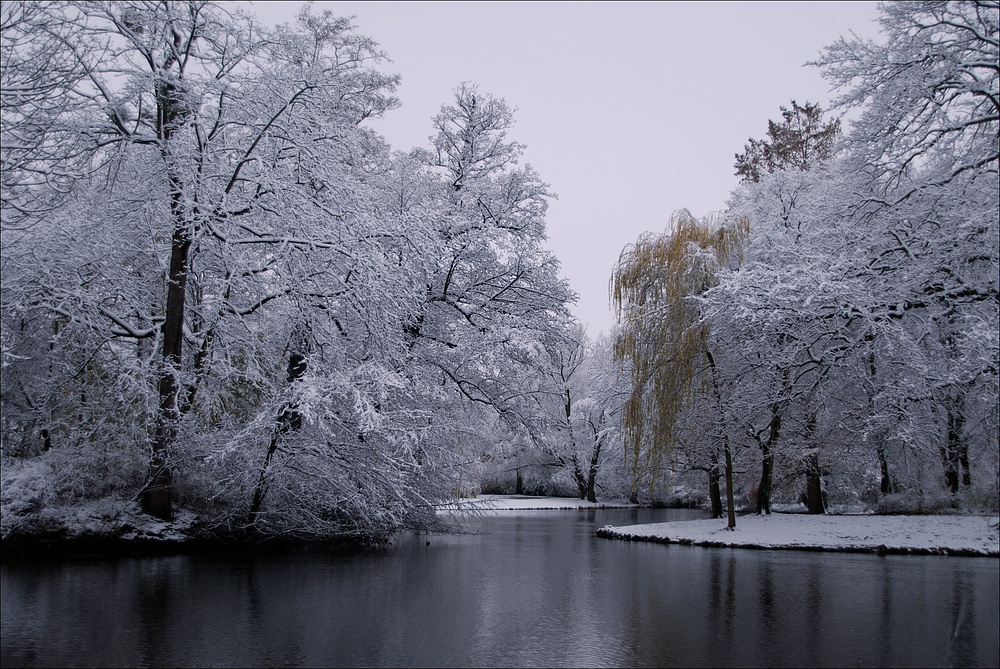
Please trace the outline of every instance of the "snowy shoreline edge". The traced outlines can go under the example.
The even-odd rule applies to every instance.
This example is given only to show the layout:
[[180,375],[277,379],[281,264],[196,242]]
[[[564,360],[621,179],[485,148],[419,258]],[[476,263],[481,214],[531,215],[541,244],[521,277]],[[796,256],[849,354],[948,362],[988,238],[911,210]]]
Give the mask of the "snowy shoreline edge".
[[794,550],[818,552],[871,553],[881,555],[926,555],[968,557],[1000,557],[998,534],[999,518],[991,516],[808,516],[796,514],[773,514],[769,516],[743,516],[738,521],[736,531],[727,532],[724,520],[681,521],[630,526],[605,526],[596,531],[598,537],[620,540],[717,548],[739,548],[763,550]]

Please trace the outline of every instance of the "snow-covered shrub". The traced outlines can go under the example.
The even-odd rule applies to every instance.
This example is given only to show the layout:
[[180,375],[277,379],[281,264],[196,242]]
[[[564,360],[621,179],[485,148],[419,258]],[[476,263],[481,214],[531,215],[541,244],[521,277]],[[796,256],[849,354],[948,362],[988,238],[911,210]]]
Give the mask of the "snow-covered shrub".
[[942,490],[926,492],[915,489],[909,489],[902,492],[886,495],[875,505],[874,510],[877,514],[894,515],[905,515],[936,514],[953,512],[957,505],[955,497]]

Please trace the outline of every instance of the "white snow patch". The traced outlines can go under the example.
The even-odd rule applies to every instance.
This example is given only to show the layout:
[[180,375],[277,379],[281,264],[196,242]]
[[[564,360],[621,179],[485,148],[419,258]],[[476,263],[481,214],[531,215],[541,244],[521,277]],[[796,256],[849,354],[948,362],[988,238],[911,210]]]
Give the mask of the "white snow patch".
[[734,530],[728,531],[726,519],[679,521],[615,527],[607,526],[598,531],[601,536],[635,540],[715,546],[877,552],[964,554],[1000,557],[1000,518],[993,516],[910,516],[772,514],[739,516]]

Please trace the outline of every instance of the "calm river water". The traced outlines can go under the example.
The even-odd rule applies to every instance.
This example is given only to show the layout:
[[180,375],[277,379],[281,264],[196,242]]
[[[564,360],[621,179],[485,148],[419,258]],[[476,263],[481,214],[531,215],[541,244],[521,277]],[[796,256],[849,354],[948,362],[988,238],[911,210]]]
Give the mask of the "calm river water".
[[401,537],[391,549],[371,551],[298,550],[236,558],[203,555],[4,564],[0,570],[0,664],[4,666],[708,666],[997,666],[1000,662],[1000,571],[997,559],[862,555],[666,546],[595,538],[599,526],[704,517],[702,512],[659,510],[505,512],[470,522],[476,533]]

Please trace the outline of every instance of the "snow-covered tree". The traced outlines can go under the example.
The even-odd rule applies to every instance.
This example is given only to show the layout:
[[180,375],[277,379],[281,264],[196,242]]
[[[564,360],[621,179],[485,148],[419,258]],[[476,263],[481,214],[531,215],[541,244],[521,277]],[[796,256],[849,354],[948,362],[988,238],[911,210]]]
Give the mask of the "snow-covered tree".
[[532,432],[539,413],[534,396],[545,373],[546,347],[570,320],[566,305],[575,297],[558,274],[558,261],[544,248],[547,201],[552,195],[530,166],[516,166],[524,147],[505,138],[513,123],[513,113],[505,101],[484,93],[469,83],[456,88],[454,104],[444,105],[434,121],[433,151],[417,151],[413,154],[438,177],[433,194],[438,208],[433,220],[435,240],[422,280],[424,293],[418,308],[406,325],[414,360],[422,366],[430,381],[498,414],[512,429]]
[[[150,4],[82,2],[45,6],[33,23],[56,31],[71,50],[87,46],[91,57],[71,128],[55,113],[45,140],[58,149],[64,136],[89,145],[88,167],[72,174],[73,188],[11,236],[4,227],[3,313],[3,454],[67,473],[56,497],[140,496],[148,512],[169,518],[175,501],[203,512],[205,525],[226,533],[373,536],[414,521],[431,521],[430,503],[464,487],[488,445],[464,428],[500,415],[511,429],[533,438],[541,421],[537,400],[549,342],[567,321],[568,290],[543,246],[546,187],[530,169],[515,167],[521,147],[501,140],[479,160],[484,141],[503,136],[511,121],[505,104],[467,86],[459,90],[458,107],[470,102],[467,133],[447,119],[448,105],[436,123],[439,135],[468,135],[458,152],[396,154],[362,122],[393,107],[395,78],[374,69],[381,55],[372,41],[354,33],[349,21],[304,10],[295,25],[266,30],[228,5],[200,2]],[[43,165],[45,155],[24,164]]]
[[615,475],[621,464],[620,408],[627,394],[626,380],[613,356],[611,339],[603,336],[595,341],[590,340],[582,325],[575,324],[566,331],[564,339],[549,349],[551,382],[550,397],[543,398],[552,426],[548,435],[543,438],[546,456],[567,471],[581,498],[597,502],[597,487],[602,486],[606,494],[616,487]]
[[[741,269],[723,274],[719,286],[706,293],[706,313],[722,332],[733,332],[732,345],[742,349],[745,408],[757,403],[759,418],[751,421],[749,436],[768,450],[776,447],[787,468],[804,466],[811,491],[817,472],[846,467],[861,454],[875,472],[876,488],[884,493],[905,488],[934,491],[925,470],[936,458],[945,486],[955,492],[974,483],[969,467],[995,468],[997,372],[998,272],[998,62],[996,3],[891,3],[881,7],[884,43],[842,40],[825,51],[820,61],[826,75],[845,90],[840,108],[861,107],[835,158],[804,171],[779,170],[744,182],[733,196],[732,210],[750,221],[751,238]],[[844,441],[859,437],[868,448],[852,451]],[[765,475],[757,494],[768,492]]]
[[[25,233],[5,259],[13,272],[5,272],[5,315],[39,323],[37,333],[52,329],[43,322],[62,319],[93,334],[93,348],[80,354],[99,361],[103,346],[119,361],[129,352],[124,341],[136,341],[125,375],[144,387],[134,365],[156,378],[156,421],[149,478],[143,494],[144,508],[161,518],[171,516],[173,447],[186,419],[214,421],[233,409],[224,398],[238,387],[240,411],[268,410],[283,348],[304,365],[311,343],[340,325],[378,332],[397,319],[406,297],[405,270],[381,273],[388,246],[402,243],[366,203],[372,198],[367,184],[385,147],[358,123],[393,106],[393,80],[368,66],[380,56],[371,41],[353,34],[346,20],[302,14],[296,29],[283,27],[269,33],[224,6],[198,2],[164,4],[87,2],[72,6],[79,18],[63,37],[73,50],[103,45],[85,81],[87,106],[79,111],[101,148],[102,172],[89,175],[85,193]],[[372,348],[372,342],[352,330],[351,356]],[[262,323],[292,315],[277,332]],[[17,355],[22,343],[14,340],[7,349]],[[258,509],[262,487],[258,484],[253,507]],[[62,245],[68,253],[48,257]]]
[[862,107],[862,112],[849,133],[847,162],[869,177],[869,191],[860,197],[867,219],[880,231],[879,258],[872,265],[896,287],[895,313],[923,354],[919,369],[944,426],[940,449],[947,487],[955,492],[971,483],[968,449],[995,430],[996,418],[986,419],[985,432],[967,424],[970,415],[985,416],[979,406],[996,406],[998,331],[998,247],[1000,243],[998,168],[1000,161],[1000,5],[995,2],[888,3],[881,8],[882,44],[843,39],[825,50],[819,62],[829,80],[845,91],[838,104]]

